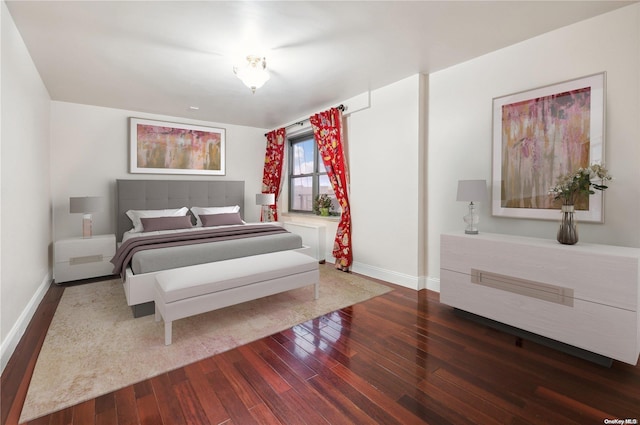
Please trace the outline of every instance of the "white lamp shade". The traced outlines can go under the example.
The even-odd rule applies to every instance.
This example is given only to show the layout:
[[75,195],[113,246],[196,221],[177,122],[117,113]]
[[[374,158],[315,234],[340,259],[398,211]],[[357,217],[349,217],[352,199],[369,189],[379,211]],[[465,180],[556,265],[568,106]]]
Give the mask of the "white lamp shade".
[[88,213],[102,211],[102,197],[90,197],[70,197],[70,213]]
[[470,202],[477,201],[482,201],[486,200],[487,196],[487,187],[486,180],[459,180],[458,183],[457,197],[457,201],[466,201]]
[[234,72],[242,81],[245,85],[251,89],[253,93],[259,88],[263,86],[270,77],[269,73],[266,68],[266,60],[265,58],[253,55],[249,55],[246,59],[246,64],[234,67]]
[[256,194],[256,205],[274,205],[275,203],[275,194],[269,193],[265,194],[261,193],[260,194]]

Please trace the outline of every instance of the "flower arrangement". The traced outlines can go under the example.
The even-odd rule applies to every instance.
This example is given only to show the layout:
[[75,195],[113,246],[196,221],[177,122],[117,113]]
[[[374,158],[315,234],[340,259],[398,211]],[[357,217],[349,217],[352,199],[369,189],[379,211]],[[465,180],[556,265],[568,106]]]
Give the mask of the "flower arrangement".
[[[608,188],[604,183],[613,178],[609,174],[608,170],[602,165],[598,164],[593,164],[586,168],[580,168],[576,171],[559,177],[556,185],[549,189],[549,194],[553,196],[555,200],[561,200],[563,205],[574,205],[580,195],[584,195],[588,196],[595,193],[593,189],[602,191]],[[593,180],[599,180],[600,183],[594,183]]]
[[316,196],[314,200],[313,209],[314,213],[318,214],[322,214],[322,210],[324,209],[327,211],[332,209],[332,201],[330,197],[326,194],[322,194]]

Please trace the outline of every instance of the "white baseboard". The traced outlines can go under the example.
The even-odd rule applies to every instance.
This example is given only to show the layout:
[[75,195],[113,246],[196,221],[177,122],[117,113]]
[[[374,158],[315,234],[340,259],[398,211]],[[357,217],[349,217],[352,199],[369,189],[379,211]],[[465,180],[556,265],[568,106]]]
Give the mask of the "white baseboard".
[[10,331],[2,342],[0,348],[0,353],[1,371],[3,371],[24,333],[48,289],[52,279],[50,274],[47,274],[37,290]]
[[427,277],[426,289],[431,290],[439,293],[440,291],[440,279],[438,278],[433,278],[429,277],[428,279]]
[[354,262],[351,268],[354,272],[367,276],[378,279],[395,284],[412,289],[417,290],[421,289],[420,284],[424,285],[420,277],[408,275],[406,274],[388,270],[362,263]]
[[[413,276],[393,271],[388,270],[354,261],[352,265],[351,270],[357,273],[370,277],[378,279],[412,289],[417,290],[426,289],[431,290],[436,292],[440,292],[440,281],[438,278],[434,278],[423,276]],[[327,262],[335,264],[335,259],[330,251],[326,253]]]

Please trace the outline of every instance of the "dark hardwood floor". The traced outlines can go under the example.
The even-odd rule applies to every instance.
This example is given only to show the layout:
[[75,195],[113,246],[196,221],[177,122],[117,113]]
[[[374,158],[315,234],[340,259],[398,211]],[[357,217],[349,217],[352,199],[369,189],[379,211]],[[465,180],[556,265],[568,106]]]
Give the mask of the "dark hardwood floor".
[[[614,361],[612,368],[605,368],[527,341],[520,344],[517,338],[456,316],[450,308],[439,303],[437,293],[424,290],[418,292],[395,286],[390,293],[329,314],[268,337],[32,421],[27,425],[56,424],[160,424],[169,425],[192,424],[358,424],[604,424],[606,419],[640,420],[640,367]],[[13,425],[17,423],[37,354],[62,291],[60,287],[52,286],[2,377],[2,424]]]

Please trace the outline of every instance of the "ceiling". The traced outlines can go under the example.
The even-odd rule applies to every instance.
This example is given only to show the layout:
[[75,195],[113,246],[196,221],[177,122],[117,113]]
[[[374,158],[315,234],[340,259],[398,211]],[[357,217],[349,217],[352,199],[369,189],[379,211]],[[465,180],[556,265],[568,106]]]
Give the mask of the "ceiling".
[[[417,73],[431,73],[541,34],[637,2],[607,1],[396,1],[261,1],[257,2],[223,1],[5,1],[53,101],[54,100],[263,128],[271,128],[294,121],[316,111],[372,89],[376,89]],[[271,79],[253,95],[232,72],[237,59],[255,53],[266,56]]]

